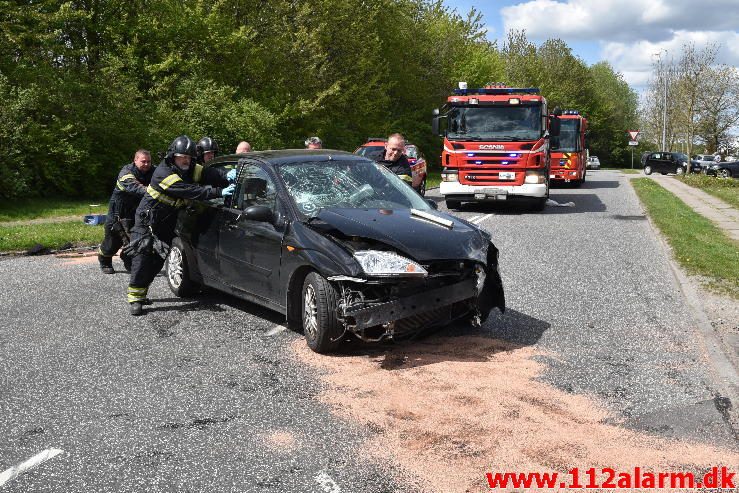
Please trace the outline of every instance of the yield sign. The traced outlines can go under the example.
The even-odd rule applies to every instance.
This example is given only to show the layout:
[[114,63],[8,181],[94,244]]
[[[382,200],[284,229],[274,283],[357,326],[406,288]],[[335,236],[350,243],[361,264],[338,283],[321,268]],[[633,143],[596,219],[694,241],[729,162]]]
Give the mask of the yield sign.
[[639,135],[639,131],[637,130],[629,130],[628,132],[629,136],[630,134],[631,140],[637,140],[637,136]]

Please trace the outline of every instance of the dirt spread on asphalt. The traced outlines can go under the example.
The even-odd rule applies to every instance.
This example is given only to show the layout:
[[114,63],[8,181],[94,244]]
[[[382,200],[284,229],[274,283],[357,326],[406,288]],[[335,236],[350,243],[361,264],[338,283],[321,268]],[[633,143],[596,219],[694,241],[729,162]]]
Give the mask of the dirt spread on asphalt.
[[376,434],[366,447],[369,454],[385,459],[392,458],[428,491],[451,492],[489,491],[485,472],[566,472],[575,467],[582,469],[607,467],[626,472],[637,466],[655,471],[692,471],[702,473],[713,465],[739,465],[739,453],[707,445],[667,440],[625,429],[613,424],[613,417],[596,401],[586,396],[567,393],[537,380],[545,366],[534,358],[542,353],[531,347],[518,347],[499,340],[473,336],[469,337],[437,337],[395,345],[389,349],[361,349],[350,354],[325,356],[312,353],[301,339],[292,345],[299,358],[317,369],[327,386],[319,398],[331,406],[338,415],[366,426]]
[[296,437],[292,432],[285,430],[277,430],[262,434],[262,440],[267,446],[274,450],[285,452],[291,452],[298,448],[298,441]]

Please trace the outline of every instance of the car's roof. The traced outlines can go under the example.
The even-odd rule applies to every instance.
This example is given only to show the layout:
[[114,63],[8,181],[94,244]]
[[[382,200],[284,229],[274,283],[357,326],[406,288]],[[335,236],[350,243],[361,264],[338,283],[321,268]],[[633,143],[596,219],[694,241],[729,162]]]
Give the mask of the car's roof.
[[267,164],[278,165],[288,163],[293,163],[323,161],[328,161],[333,159],[345,161],[365,161],[368,159],[349,152],[329,149],[317,149],[313,150],[301,149],[285,149],[281,150],[274,150],[258,151],[239,154],[232,154],[218,157],[215,162],[231,161],[244,158],[251,159],[263,162]]

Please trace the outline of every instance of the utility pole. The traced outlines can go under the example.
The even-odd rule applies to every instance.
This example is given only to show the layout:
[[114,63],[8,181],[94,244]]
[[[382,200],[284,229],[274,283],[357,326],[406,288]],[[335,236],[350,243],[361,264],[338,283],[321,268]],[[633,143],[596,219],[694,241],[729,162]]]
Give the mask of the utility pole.
[[[666,71],[662,71],[662,75],[664,79],[663,106],[662,138],[662,142],[661,151],[666,151],[666,135],[667,113],[667,93],[668,75]],[[662,68],[661,52],[664,51],[666,55],[668,54],[667,50],[663,48],[659,53],[653,54],[658,57],[659,62],[659,67]]]

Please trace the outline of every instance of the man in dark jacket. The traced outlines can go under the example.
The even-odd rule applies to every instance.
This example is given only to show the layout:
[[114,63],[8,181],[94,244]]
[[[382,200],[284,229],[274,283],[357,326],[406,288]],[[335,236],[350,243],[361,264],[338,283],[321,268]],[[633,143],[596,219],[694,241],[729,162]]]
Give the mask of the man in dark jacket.
[[[154,171],[151,165],[151,156],[149,151],[140,148],[136,152],[132,163],[125,165],[120,171],[110,199],[108,213],[104,228],[104,238],[99,248],[98,259],[102,272],[106,274],[113,274],[112,258],[121,247],[125,247],[129,241],[131,228],[133,227],[135,211],[149,184]],[[131,259],[121,251],[121,258],[127,271],[131,269]]]
[[[150,304],[147,295],[150,284],[161,269],[175,235],[178,211],[191,200],[206,200],[233,195],[235,187],[234,183],[225,187],[197,184],[202,178],[203,168],[195,163],[197,155],[195,142],[183,134],[172,142],[165,158],[155,170],[150,184],[136,211],[135,224],[132,230],[130,249],[134,251],[131,274],[127,297],[132,315],[141,315],[143,311],[143,304]],[[233,180],[236,176],[229,176],[229,181]]]
[[391,171],[397,175],[403,175],[412,176],[410,164],[405,154],[405,141],[404,136],[398,133],[394,133],[388,137],[385,147],[385,151],[376,162],[385,166]]

